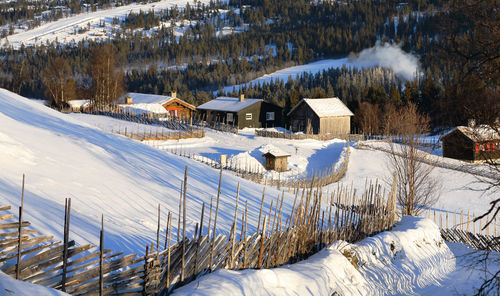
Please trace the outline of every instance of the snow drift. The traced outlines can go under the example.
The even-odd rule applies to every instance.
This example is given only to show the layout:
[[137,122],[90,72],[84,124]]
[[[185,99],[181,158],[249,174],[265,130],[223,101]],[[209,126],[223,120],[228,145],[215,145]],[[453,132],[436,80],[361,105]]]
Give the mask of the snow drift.
[[234,271],[228,270],[219,270],[177,290],[175,295],[326,295],[368,295],[413,294],[415,289],[435,284],[455,268],[455,257],[441,237],[438,227],[431,220],[412,217],[405,217],[391,230],[366,239],[357,244],[351,244],[339,241],[306,260],[295,264],[272,269]]

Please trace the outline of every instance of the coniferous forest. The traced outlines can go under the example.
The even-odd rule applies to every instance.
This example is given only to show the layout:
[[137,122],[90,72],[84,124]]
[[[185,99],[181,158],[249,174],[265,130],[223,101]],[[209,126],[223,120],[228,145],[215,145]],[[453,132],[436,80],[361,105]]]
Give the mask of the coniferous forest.
[[[55,107],[62,107],[67,100],[85,98],[110,102],[125,91],[164,94],[174,91],[185,100],[196,105],[206,102],[225,86],[239,84],[283,68],[329,58],[340,58],[373,46],[378,42],[387,42],[400,45],[403,50],[419,57],[420,69],[413,80],[402,80],[389,70],[380,68],[366,69],[347,68],[331,69],[315,75],[305,75],[285,82],[277,80],[263,85],[251,85],[242,90],[249,97],[259,97],[284,107],[286,113],[303,97],[339,96],[358,116],[364,112],[377,112],[415,102],[421,112],[428,113],[435,127],[463,124],[469,118],[491,117],[499,114],[499,37],[494,28],[499,26],[497,1],[479,1],[472,4],[464,0],[424,0],[401,2],[384,0],[334,1],[231,0],[227,2],[211,2],[207,5],[196,2],[183,8],[174,7],[160,12],[144,11],[129,14],[123,19],[114,19],[113,37],[103,41],[86,40],[66,43],[54,42],[17,48],[8,44],[9,29],[1,32],[5,38],[0,50],[0,86],[28,97],[45,98]],[[0,4],[0,25],[15,26],[28,19],[27,25],[35,27],[42,21],[53,20],[79,12],[84,9],[93,11],[131,2],[91,1],[38,2],[30,9],[20,1]],[[99,86],[106,79],[113,79],[115,88],[105,94]],[[162,24],[180,22],[185,32],[180,36],[175,34],[173,27]],[[52,8],[43,18],[33,18],[38,12]],[[221,29],[229,27],[239,31],[221,35]],[[112,65],[112,70],[102,68],[103,63]],[[490,114],[484,114],[484,106],[489,106]],[[144,33],[151,28],[159,28],[150,34]],[[64,96],[58,95],[58,89],[64,89]]]

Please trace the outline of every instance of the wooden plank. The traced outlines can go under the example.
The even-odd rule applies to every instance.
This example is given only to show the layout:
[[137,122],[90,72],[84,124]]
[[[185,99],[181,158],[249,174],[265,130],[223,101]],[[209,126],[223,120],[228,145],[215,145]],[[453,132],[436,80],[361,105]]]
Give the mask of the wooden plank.
[[[51,247],[53,246],[48,245],[44,246],[41,246],[34,249],[43,248],[47,248],[49,249],[33,257],[29,258],[25,260],[20,263],[20,271],[24,268],[30,267],[30,266],[53,258],[58,255],[59,252],[62,252],[63,248],[63,246],[59,246],[52,248]],[[4,270],[5,273],[10,274],[10,273],[15,271],[15,266],[12,266]],[[71,244],[74,245],[74,241],[72,241]]]
[[[33,246],[38,245],[53,239],[53,236],[41,236],[37,237],[31,238],[25,241],[21,246],[21,250],[25,250]],[[11,252],[15,252],[17,257],[18,252],[18,248],[14,248],[16,249],[11,249],[4,251],[0,252],[0,256],[4,256],[13,253]],[[0,261],[5,260],[7,259],[3,257]]]
[[[16,232],[8,232],[0,233],[0,238],[3,237],[18,237],[19,233],[20,232],[14,231]],[[23,235],[30,234],[36,234],[40,233],[39,231],[35,230],[23,230],[22,233]]]
[[5,206],[0,206],[0,211],[4,211],[12,209],[11,208],[11,206],[9,205]]
[[[0,224],[0,229],[17,229],[19,226],[19,222],[12,222],[10,223],[6,223]],[[27,227],[31,225],[31,223],[27,221],[23,221],[22,226],[23,227]]]
[[14,217],[14,215],[12,214],[3,214],[5,215],[0,215],[0,220],[6,220],[13,219]]
[[[42,270],[59,263],[63,261],[63,256],[62,254],[52,259],[34,266],[24,269],[21,273],[21,279],[26,280],[28,276],[32,275]],[[71,254],[69,250],[68,253],[68,258],[86,251],[92,247],[92,245],[88,244],[71,250]],[[56,267],[56,271],[60,269],[60,267]]]

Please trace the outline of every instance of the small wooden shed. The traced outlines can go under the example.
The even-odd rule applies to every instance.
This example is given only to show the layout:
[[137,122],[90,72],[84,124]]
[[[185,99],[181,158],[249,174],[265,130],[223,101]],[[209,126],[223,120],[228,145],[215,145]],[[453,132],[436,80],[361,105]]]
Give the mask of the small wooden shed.
[[489,126],[483,125],[477,126],[459,126],[448,133],[441,137],[443,154],[444,157],[473,161],[478,161],[500,159],[500,135],[498,131]]
[[285,152],[277,150],[271,150],[262,155],[266,160],[266,170],[274,170],[278,172],[283,172],[288,170],[287,165],[289,154]]

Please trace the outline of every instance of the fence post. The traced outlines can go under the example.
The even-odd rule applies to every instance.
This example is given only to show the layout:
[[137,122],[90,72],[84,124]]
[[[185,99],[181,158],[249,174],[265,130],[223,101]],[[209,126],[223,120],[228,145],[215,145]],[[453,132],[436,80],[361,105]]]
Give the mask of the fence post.
[[22,228],[22,221],[23,211],[24,195],[25,179],[25,175],[23,174],[22,188],[21,205],[19,208],[19,220],[18,233],[19,231],[18,238],[17,254],[16,273],[16,279],[19,279],[20,275],[20,266],[21,254]]
[[62,287],[61,289],[64,293],[66,290],[66,286],[65,288],[66,282],[67,263],[68,257],[68,246],[69,234],[70,216],[71,202],[71,198],[65,200],[65,211],[64,232],[64,242],[63,257],[62,278]]
[[101,217],[101,223],[100,240],[99,267],[99,295],[102,296],[103,294],[103,250],[104,252],[103,243],[104,232],[103,219],[103,214]]
[[267,216],[265,216],[264,219],[262,231],[261,237],[261,241],[259,255],[258,260],[257,269],[260,269],[262,265],[262,261],[263,251],[265,237],[267,218]]

